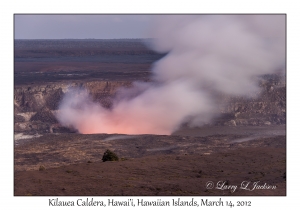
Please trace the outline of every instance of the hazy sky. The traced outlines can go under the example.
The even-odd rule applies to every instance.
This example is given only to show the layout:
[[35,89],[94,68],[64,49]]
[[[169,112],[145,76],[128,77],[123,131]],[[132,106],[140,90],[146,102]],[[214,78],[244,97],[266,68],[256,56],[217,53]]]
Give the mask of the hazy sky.
[[148,38],[147,33],[151,20],[154,17],[150,15],[22,15],[14,14],[14,30],[15,39],[55,39],[76,38],[80,39],[91,38],[107,39],[124,38]]

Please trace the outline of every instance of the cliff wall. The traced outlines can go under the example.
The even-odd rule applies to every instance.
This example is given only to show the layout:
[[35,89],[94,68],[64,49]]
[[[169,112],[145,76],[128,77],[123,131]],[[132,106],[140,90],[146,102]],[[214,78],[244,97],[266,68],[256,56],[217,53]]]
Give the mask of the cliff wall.
[[[58,108],[61,100],[70,87],[75,87],[86,88],[90,93],[95,101],[97,101],[107,108],[111,106],[112,99],[119,87],[131,87],[132,81],[93,81],[91,82],[55,83],[51,83],[43,85],[23,85],[15,86],[14,91],[14,111],[15,132],[40,133],[55,132],[76,132],[71,129],[60,126],[55,117],[55,113],[59,111]],[[286,124],[286,91],[285,80],[277,78],[265,78],[260,82],[261,90],[256,96],[248,98],[242,97],[231,97],[224,95],[220,95],[216,96],[220,114],[210,125],[239,126],[253,126]]]

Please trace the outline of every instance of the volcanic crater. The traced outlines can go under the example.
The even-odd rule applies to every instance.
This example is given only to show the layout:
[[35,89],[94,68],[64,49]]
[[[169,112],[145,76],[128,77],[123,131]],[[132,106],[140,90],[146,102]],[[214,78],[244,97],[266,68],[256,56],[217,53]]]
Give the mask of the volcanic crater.
[[[204,195],[286,195],[286,90],[285,75],[280,74],[264,75],[259,80],[260,92],[253,97],[235,97],[217,93],[218,114],[213,120],[200,127],[191,127],[184,125],[170,135],[161,135],[143,134],[139,135],[111,134],[81,134],[74,128],[61,125],[56,118],[61,101],[70,87],[84,88],[88,91],[94,101],[110,110],[113,99],[120,87],[132,87],[134,81],[151,82],[151,64],[164,56],[147,49],[140,40],[15,40],[14,119],[14,195],[117,195],[174,195],[178,196],[187,195],[191,196]],[[207,189],[205,184],[209,181],[226,181],[232,184],[240,185],[244,181],[266,183],[270,185],[276,185],[276,189],[256,190],[252,191],[238,190],[233,193],[229,190]],[[119,162],[102,162],[102,157],[107,148],[119,155]],[[42,165],[45,170],[39,170]]]

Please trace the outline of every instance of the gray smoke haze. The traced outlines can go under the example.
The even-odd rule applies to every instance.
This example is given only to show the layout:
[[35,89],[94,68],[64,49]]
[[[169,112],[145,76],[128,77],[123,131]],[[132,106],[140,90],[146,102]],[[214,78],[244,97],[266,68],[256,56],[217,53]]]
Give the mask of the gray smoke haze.
[[150,33],[154,41],[149,45],[154,51],[168,53],[165,57],[155,63],[152,69],[153,75],[151,83],[135,82],[132,88],[120,90],[114,102],[112,109],[106,109],[91,100],[86,90],[70,90],[65,96],[60,105],[60,113],[57,117],[62,125],[74,127],[82,133],[113,133],[136,134],[170,134],[180,127],[183,123],[187,123],[191,126],[200,126],[210,121],[218,113],[211,91],[218,92],[234,96],[247,96],[258,91],[258,75],[269,74],[284,68],[285,64],[285,15],[198,15],[190,16],[178,15],[176,16],[160,16],[154,22]]

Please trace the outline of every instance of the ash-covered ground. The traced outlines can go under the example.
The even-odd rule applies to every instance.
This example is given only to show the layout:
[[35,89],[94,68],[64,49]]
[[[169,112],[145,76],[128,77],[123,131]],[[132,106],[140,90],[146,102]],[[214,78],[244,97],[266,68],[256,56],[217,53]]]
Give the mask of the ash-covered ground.
[[[285,126],[242,127],[238,128],[221,126],[196,129],[184,129],[171,136],[163,135],[124,135],[92,134],[88,135],[76,134],[45,134],[38,138],[17,141],[15,148],[15,195],[149,195],[256,195],[286,195],[286,145]],[[102,162],[102,157],[107,148],[116,153],[120,159],[116,162]],[[238,189],[234,191],[230,189],[216,189],[218,182],[223,182],[227,185],[237,185]],[[276,186],[275,189],[254,189],[254,183],[261,185]],[[205,184],[209,181],[215,182],[216,186],[212,189],[207,189]],[[249,182],[249,190],[239,189],[243,182]],[[39,170],[42,165],[46,170]]]

